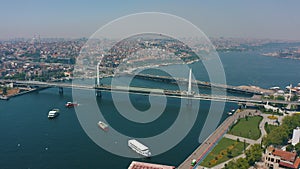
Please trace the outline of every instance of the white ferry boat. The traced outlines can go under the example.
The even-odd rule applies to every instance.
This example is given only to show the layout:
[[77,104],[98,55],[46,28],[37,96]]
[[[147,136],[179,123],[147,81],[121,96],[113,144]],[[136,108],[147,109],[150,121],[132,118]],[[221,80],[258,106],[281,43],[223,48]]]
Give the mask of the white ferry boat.
[[57,117],[59,114],[59,109],[54,109],[50,110],[48,114],[48,118],[51,119]]
[[134,139],[130,139],[132,140],[128,140],[128,146],[133,150],[139,154],[146,157],[150,157],[151,155],[151,153],[148,147],[146,146]]

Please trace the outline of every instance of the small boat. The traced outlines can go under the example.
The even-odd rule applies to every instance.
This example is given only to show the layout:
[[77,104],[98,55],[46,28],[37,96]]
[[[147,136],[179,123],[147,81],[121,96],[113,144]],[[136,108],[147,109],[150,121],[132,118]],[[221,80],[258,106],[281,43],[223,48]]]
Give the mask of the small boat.
[[235,113],[235,109],[231,109],[231,111],[227,112],[227,115],[233,115]]
[[8,97],[4,95],[2,95],[1,97],[0,95],[0,99],[3,100],[9,100],[9,97]]
[[99,120],[98,125],[102,130],[107,131],[108,131],[109,128],[107,124],[101,121],[100,122]]
[[71,108],[77,106],[78,106],[78,104],[73,102],[68,102],[64,105],[68,108]]
[[232,115],[234,113],[230,112],[227,112],[227,115]]
[[59,109],[53,109],[49,111],[48,114],[48,118],[51,119],[52,119],[58,116],[59,114]]
[[132,140],[128,140],[128,146],[137,153],[143,156],[147,157],[151,157],[151,153],[148,147],[144,145],[138,141],[134,139],[130,139]]

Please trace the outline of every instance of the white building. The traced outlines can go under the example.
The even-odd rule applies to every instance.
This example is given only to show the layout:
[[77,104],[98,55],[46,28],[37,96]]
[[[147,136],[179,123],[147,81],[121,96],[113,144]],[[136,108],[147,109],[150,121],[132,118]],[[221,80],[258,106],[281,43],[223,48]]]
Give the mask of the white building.
[[273,147],[269,146],[266,150],[265,154],[263,156],[263,160],[265,168],[280,169],[288,168],[293,169],[299,169],[300,163],[300,158],[298,157],[296,152],[290,152],[284,151],[280,149],[277,149]]
[[8,83],[4,85],[9,88],[13,88],[14,87],[13,83]]
[[267,104],[263,105],[266,110],[270,110],[274,112],[278,112],[277,111],[280,113],[284,113],[285,112],[280,109],[280,108],[269,105],[268,101]]
[[294,146],[300,142],[300,127],[297,127],[297,128],[293,130],[292,143],[293,147]]

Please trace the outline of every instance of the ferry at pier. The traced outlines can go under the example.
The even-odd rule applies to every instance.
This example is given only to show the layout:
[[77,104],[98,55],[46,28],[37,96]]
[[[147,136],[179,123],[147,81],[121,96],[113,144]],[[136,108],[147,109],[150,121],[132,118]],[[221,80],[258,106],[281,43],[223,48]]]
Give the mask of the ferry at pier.
[[59,109],[53,109],[49,111],[48,114],[48,118],[51,119],[52,119],[58,116],[59,114]]
[[77,106],[78,106],[78,104],[73,102],[68,102],[64,105],[68,108],[71,108]]
[[227,116],[228,115],[230,116],[234,114],[231,112],[227,112]]
[[98,125],[102,130],[107,131],[108,131],[109,128],[107,124],[101,121],[100,122],[99,120]]
[[231,111],[227,112],[227,115],[233,115],[234,114],[236,110],[235,109],[231,109]]
[[128,146],[137,153],[143,156],[147,157],[151,157],[151,153],[148,147],[146,146],[134,139],[130,139],[132,140],[128,140]]

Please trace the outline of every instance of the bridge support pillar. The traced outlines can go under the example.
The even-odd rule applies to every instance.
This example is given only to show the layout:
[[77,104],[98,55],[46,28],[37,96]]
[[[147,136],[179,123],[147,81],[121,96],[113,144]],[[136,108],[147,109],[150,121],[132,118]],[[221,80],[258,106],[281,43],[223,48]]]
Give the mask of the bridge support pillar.
[[61,87],[59,87],[59,94],[62,95],[63,95],[63,88]]
[[187,104],[188,106],[192,106],[192,99],[187,98],[189,99],[187,99]]
[[100,90],[97,90],[95,91],[96,97],[101,98],[102,96],[102,94]]

